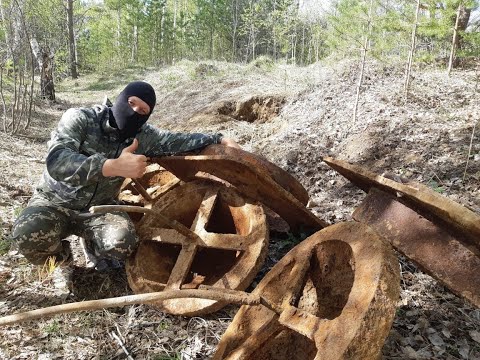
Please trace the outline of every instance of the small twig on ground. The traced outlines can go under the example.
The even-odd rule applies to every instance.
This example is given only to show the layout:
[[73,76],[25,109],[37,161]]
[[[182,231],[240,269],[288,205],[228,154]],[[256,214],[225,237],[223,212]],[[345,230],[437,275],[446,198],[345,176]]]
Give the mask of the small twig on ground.
[[462,184],[464,184],[467,171],[469,163],[469,159],[471,154],[472,146],[475,132],[477,121],[474,125],[473,128],[468,152],[466,164],[462,180]]
[[434,175],[434,177],[436,177],[439,182],[439,184],[443,185],[441,186],[445,186],[445,185],[439,176],[432,170],[432,171]]
[[120,346],[124,352],[127,356],[127,359],[131,360],[135,360],[134,359],[130,354],[126,348],[123,342],[120,338],[116,333],[112,331],[110,334],[112,338],[114,338]]

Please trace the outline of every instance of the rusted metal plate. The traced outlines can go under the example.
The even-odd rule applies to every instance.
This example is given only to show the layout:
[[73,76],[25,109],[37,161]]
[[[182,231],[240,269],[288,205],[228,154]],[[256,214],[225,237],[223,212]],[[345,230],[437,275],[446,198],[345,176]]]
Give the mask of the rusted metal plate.
[[[191,230],[194,236],[166,227],[152,214],[146,214],[137,225],[137,232],[141,241],[136,252],[128,259],[126,268],[130,287],[137,293],[160,291],[170,289],[192,288],[200,284],[222,289],[244,290],[251,282],[263,264],[267,250],[269,233],[264,212],[262,206],[240,194],[233,188],[205,180],[197,180],[180,185],[170,191],[152,206],[152,210],[157,210],[166,217],[177,221]],[[188,316],[206,314],[220,309],[224,304],[216,301],[203,299],[169,300],[154,304],[169,313]]]
[[312,230],[318,230],[328,225],[328,224],[314,215],[298,200],[291,194],[274,181],[265,169],[259,166],[253,164],[241,158],[224,155],[201,155],[197,156],[177,156],[157,158],[151,159],[173,173],[177,177],[185,181],[190,181],[196,178],[199,173],[207,173],[224,180],[235,186],[239,192],[249,197],[259,201],[277,213],[289,224],[292,229],[297,229],[303,226]]
[[368,226],[360,223],[346,222],[327,227],[311,236],[298,245],[276,264],[252,292],[260,295],[268,305],[242,306],[220,341],[214,359],[296,360],[323,359],[377,359],[395,316],[395,307],[400,291],[398,262],[390,246],[385,242]]
[[218,144],[207,146],[199,155],[223,155],[240,158],[256,167],[265,168],[274,181],[275,181],[304,205],[308,204],[309,196],[307,190],[301,185],[299,181],[290,174],[281,168],[260,156],[243,150]]
[[401,183],[382,176],[377,175],[360,166],[350,164],[344,161],[328,158],[322,159],[330,166],[363,190],[367,192],[373,187],[394,195],[398,201],[411,208],[423,216],[436,224],[441,226],[447,231],[459,236],[467,242],[470,249],[480,256],[480,216],[472,211],[423,185],[412,181],[408,181]]
[[369,225],[392,244],[396,249],[415,262],[424,270],[458,295],[468,300],[480,308],[480,258],[456,238],[411,209],[400,203],[391,195],[372,188],[366,198],[353,214],[353,218],[358,221]]

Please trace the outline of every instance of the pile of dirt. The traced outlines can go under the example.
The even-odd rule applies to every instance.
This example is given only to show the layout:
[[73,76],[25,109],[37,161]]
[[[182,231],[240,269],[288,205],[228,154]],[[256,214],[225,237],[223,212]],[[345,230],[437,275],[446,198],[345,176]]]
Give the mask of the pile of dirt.
[[[237,139],[244,149],[261,154],[297,177],[309,191],[311,211],[329,223],[350,220],[352,212],[365,195],[321,161],[327,155],[363,165],[379,174],[387,172],[421,182],[480,214],[480,128],[473,132],[480,116],[480,87],[473,71],[453,72],[449,77],[443,69],[415,70],[410,92],[406,97],[403,88],[403,64],[389,65],[371,62],[366,65],[365,81],[361,91],[357,119],[352,118],[359,66],[356,61],[344,61],[334,65],[316,64],[304,68],[282,65],[263,67],[218,63],[196,68],[196,64],[183,62],[176,66],[147,74],[146,78],[158,91],[158,103],[151,120],[155,125],[174,131],[219,132]],[[238,308],[232,306],[210,316],[192,319],[170,316],[143,305],[100,312],[72,314],[1,329],[0,358],[25,359],[34,356],[44,359],[75,359],[92,357],[125,358],[127,352],[135,358],[208,358]],[[394,325],[383,350],[383,359],[480,359],[480,311],[448,291],[406,259],[400,257],[402,292]],[[55,108],[42,107],[30,130],[20,138],[0,133],[0,210],[3,238],[7,236],[17,213],[25,205],[42,170],[48,134],[66,106]],[[63,302],[51,291],[51,279],[28,264],[13,250],[0,257],[0,315]],[[124,274],[108,273],[95,277],[96,291],[78,292],[68,302],[128,292],[124,282]],[[252,286],[250,291],[269,268],[300,240],[273,232],[266,264]],[[100,102],[96,92],[88,103]],[[94,275],[83,273],[84,279]]]

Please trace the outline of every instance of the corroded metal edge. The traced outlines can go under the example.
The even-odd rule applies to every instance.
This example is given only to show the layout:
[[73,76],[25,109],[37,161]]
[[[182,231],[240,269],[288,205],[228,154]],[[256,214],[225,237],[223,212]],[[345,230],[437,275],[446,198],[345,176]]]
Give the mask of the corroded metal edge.
[[453,292],[480,308],[480,257],[467,248],[459,239],[446,232],[442,228],[421,216],[411,209],[397,201],[393,196],[372,187],[366,198],[353,214],[353,218],[358,221],[367,224],[373,228],[386,239],[399,251],[419,265],[423,270],[439,281]]
[[247,196],[261,202],[281,216],[290,226],[294,230],[304,227],[315,231],[328,226],[328,223],[320,219],[307,209],[303,204],[271,178],[270,174],[264,169],[242,159],[231,156],[219,155],[201,155],[199,156],[177,156],[157,158],[153,158],[152,161],[156,162],[184,181],[189,181],[196,178],[197,173],[202,172],[210,174],[227,181],[236,187],[238,191]]
[[327,164],[363,190],[367,192],[373,187],[394,195],[398,201],[411,208],[429,220],[443,227],[446,231],[458,234],[468,242],[467,246],[474,247],[473,251],[480,255],[480,216],[472,211],[423,185],[412,181],[401,183],[371,172],[360,166],[350,164],[347,162],[327,157],[323,159]]
[[261,167],[265,168],[272,178],[274,180],[287,191],[291,193],[298,200],[304,205],[308,204],[309,196],[307,190],[302,186],[298,180],[289,173],[261,156],[243,150],[218,144],[207,146],[199,155],[225,155],[243,159],[245,161],[256,167]]

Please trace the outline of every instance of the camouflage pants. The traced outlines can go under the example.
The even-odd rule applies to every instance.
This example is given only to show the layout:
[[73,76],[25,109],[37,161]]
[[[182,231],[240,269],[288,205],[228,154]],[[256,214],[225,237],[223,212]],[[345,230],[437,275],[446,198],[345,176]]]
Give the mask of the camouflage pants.
[[12,239],[18,246],[20,252],[33,264],[42,265],[50,257],[55,257],[58,262],[70,260],[71,256],[69,242],[62,239],[71,235],[76,235],[84,238],[90,250],[93,250],[98,257],[120,260],[124,260],[134,251],[137,241],[137,236],[132,222],[126,213],[120,212],[101,214],[91,214],[54,206],[29,206],[22,211],[12,228]]

